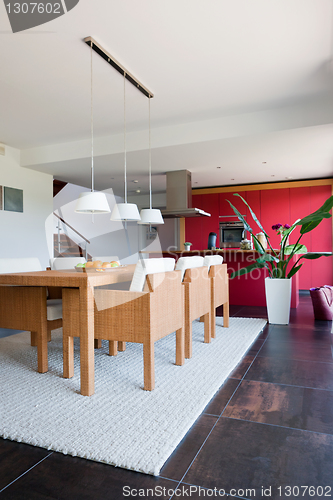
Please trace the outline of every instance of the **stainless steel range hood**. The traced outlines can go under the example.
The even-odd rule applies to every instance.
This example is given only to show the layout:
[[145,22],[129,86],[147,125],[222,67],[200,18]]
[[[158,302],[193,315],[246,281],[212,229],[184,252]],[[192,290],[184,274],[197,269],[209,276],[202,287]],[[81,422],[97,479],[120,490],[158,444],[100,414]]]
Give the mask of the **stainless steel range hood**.
[[187,170],[181,170],[179,171],[171,171],[166,173],[167,182],[166,191],[166,210],[161,210],[163,218],[176,218],[191,217],[210,216],[212,215],[198,208],[192,208],[192,195],[191,172]]

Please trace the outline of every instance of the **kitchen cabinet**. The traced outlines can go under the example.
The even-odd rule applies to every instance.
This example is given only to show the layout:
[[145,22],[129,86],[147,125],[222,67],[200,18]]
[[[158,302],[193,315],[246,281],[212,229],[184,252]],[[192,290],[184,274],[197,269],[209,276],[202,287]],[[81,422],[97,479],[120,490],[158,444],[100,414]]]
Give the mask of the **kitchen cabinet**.
[[[296,219],[301,218],[318,209],[332,193],[332,184],[308,186],[308,183],[300,187],[301,182],[294,188],[290,182],[290,187],[276,188],[271,184],[269,189],[239,191],[242,197],[246,200],[269,235],[273,248],[278,248],[280,237],[271,229],[272,225],[279,223],[283,224],[287,223],[291,225]],[[249,211],[242,201],[231,192],[196,194],[194,190],[193,197],[193,205],[212,214],[210,218],[203,217],[191,219],[186,219],[185,228],[185,239],[193,243],[192,250],[202,250],[207,248],[209,231],[217,232],[217,248],[220,244],[219,239],[219,223],[223,220],[237,220],[227,200],[231,201],[245,217],[255,233],[260,232],[260,228],[255,224]],[[331,257],[324,257],[313,261],[303,260],[303,265],[298,275],[301,289],[307,290],[311,287],[320,286],[324,284],[332,284],[333,271]],[[332,219],[325,219],[311,232],[303,236],[301,241],[307,247],[308,251],[332,251]],[[290,242],[295,243],[300,235],[298,228],[290,235]],[[234,192],[238,192],[236,186]]]

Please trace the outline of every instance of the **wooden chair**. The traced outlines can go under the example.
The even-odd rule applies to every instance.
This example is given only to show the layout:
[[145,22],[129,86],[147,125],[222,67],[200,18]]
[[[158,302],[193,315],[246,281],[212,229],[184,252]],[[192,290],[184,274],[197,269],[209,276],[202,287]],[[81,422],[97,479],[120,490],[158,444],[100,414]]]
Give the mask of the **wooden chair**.
[[[94,313],[95,327],[95,338],[109,340],[109,355],[117,355],[117,341],[143,343],[144,374],[144,389],[150,391],[154,389],[155,383],[154,355],[154,342],[176,331],[176,365],[184,365],[184,327],[183,308],[184,288],[181,282],[181,272],[170,270],[174,268],[174,259],[144,259],[138,262],[129,291],[119,290],[95,290],[95,309]],[[63,335],[64,357],[64,377],[70,378],[74,375],[73,360],[73,336],[80,336],[78,312],[78,293],[71,292],[67,298],[67,290],[64,290],[64,324]]]
[[50,266],[51,270],[64,270],[69,269],[74,270],[75,266],[80,263],[85,263],[86,259],[83,257],[59,257],[55,258],[50,258]]
[[185,358],[192,358],[192,322],[199,317],[203,319],[204,323],[204,342],[208,344],[211,340],[211,300],[210,296],[211,292],[211,282],[208,276],[208,268],[203,266],[204,258],[199,256],[192,257],[183,257],[179,258],[176,265],[176,270],[182,270],[184,291],[184,315],[185,337]]
[[[0,300],[1,304],[0,315],[0,327],[5,328],[31,331],[31,345],[37,346],[37,335],[41,326],[46,316],[47,332],[48,339],[50,339],[51,331],[62,326],[62,301],[57,299],[47,300],[46,291],[45,287],[34,287],[35,293],[31,293],[31,287],[19,287],[2,285],[0,288]],[[37,271],[41,271],[42,268],[38,258],[0,258],[0,274],[9,273]]]
[[[57,271],[66,270],[74,270],[75,266],[79,263],[85,263],[86,259],[83,257],[58,257],[49,259],[50,265],[49,270],[59,270]],[[62,300],[62,287],[48,287],[48,303],[60,304]],[[51,332],[48,332],[48,340],[51,341]],[[58,327],[62,326],[61,323]]]
[[223,305],[223,327],[229,327],[229,284],[226,264],[222,264],[223,260],[222,256],[215,255],[213,256],[205,256],[204,261],[204,265],[208,267],[211,284],[211,337],[216,338],[216,308]]

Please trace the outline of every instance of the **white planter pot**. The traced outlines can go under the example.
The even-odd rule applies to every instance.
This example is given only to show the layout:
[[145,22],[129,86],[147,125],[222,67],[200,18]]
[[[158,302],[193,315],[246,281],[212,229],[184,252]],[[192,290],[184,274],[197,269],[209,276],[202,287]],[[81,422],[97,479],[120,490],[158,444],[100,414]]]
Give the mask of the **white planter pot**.
[[185,251],[190,251],[190,246],[188,245],[184,245]]
[[265,288],[268,317],[269,323],[276,324],[288,324],[290,315],[291,291],[291,287],[292,279],[279,279],[265,278]]

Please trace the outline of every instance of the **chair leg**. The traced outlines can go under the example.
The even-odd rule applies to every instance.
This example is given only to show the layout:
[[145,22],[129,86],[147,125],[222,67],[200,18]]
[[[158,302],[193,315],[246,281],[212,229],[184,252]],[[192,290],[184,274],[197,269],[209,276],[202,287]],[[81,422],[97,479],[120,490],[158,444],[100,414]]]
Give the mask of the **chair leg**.
[[185,321],[185,358],[191,358],[192,356],[192,322],[190,321]]
[[70,378],[74,376],[74,337],[67,336],[63,335],[63,377],[66,378]]
[[143,346],[144,368],[144,390],[151,391],[154,389],[155,385],[154,359],[154,343],[151,339],[146,342],[144,342]]
[[118,344],[118,350],[122,352],[126,350],[126,342],[119,341]]
[[99,349],[102,347],[102,339],[94,339],[94,348]]
[[109,355],[112,356],[116,356],[118,353],[117,345],[117,341],[111,341],[110,339],[109,344]]
[[216,310],[214,306],[215,305],[212,305],[211,310],[211,338],[216,338]]
[[182,366],[185,362],[185,341],[184,328],[181,328],[176,331],[176,365]]
[[210,343],[211,341],[211,315],[212,314],[208,313],[204,315],[204,342],[206,343]]
[[225,327],[229,327],[229,301],[224,304],[223,305],[223,326]]

